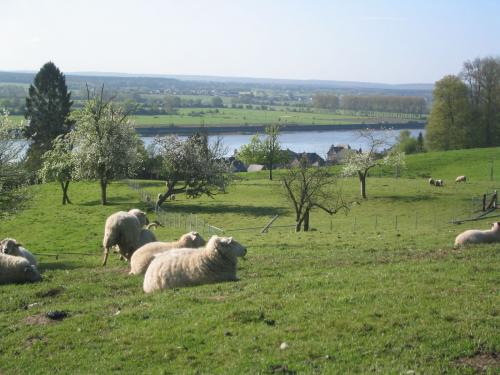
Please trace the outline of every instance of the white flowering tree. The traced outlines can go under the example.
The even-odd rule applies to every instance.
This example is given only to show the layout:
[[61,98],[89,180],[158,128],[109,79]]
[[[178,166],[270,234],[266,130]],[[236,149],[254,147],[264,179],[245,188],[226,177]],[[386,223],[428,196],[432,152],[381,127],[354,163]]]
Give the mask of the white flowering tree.
[[22,171],[18,167],[15,163],[21,161],[27,146],[26,142],[22,142],[18,136],[24,127],[24,123],[20,124],[16,124],[9,119],[9,113],[5,110],[0,110],[0,191],[2,191],[5,184],[8,184],[18,179]]
[[219,190],[224,190],[226,185],[230,179],[229,169],[227,164],[224,160],[225,149],[220,138],[213,142],[209,143],[206,135],[196,133],[186,139],[182,139],[174,135],[155,138],[155,154],[160,156],[162,160],[162,175],[164,175],[166,180],[166,192],[160,196],[157,202],[158,206],[162,204],[165,200],[173,194],[186,193],[188,197],[197,197],[204,194],[208,196],[213,196]]
[[367,146],[366,151],[354,152],[349,153],[345,161],[343,169],[343,175],[348,176],[358,175],[360,186],[361,196],[365,199],[367,198],[366,191],[366,179],[370,170],[376,167],[387,166],[393,166],[399,168],[405,167],[405,154],[396,150],[393,150],[387,154],[383,155],[382,151],[390,147],[390,141],[393,137],[390,130],[382,131],[377,131],[370,129],[360,131],[360,137],[364,139]]
[[52,148],[43,154],[41,167],[38,173],[39,177],[44,181],[55,181],[59,183],[63,194],[62,201],[63,206],[67,203],[71,204],[68,193],[69,184],[74,179],[75,169],[75,159],[72,154],[73,144],[71,136],[67,135],[61,135],[52,140]]
[[75,177],[79,179],[98,180],[101,188],[101,202],[104,206],[107,202],[107,186],[114,179],[133,175],[140,161],[139,155],[137,151],[140,141],[131,121],[124,111],[110,100],[106,101],[103,97],[103,89],[99,95],[88,95],[88,99],[83,109],[74,112],[73,117],[76,122],[75,130],[71,132],[74,143]]

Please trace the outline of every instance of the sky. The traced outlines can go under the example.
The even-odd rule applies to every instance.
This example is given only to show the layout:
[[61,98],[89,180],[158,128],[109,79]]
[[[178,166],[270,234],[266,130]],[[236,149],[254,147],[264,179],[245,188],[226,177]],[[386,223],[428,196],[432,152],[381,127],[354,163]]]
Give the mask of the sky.
[[500,0],[371,0],[85,0],[0,0],[0,71],[38,70],[46,61],[52,61],[64,72],[112,72],[142,74],[200,75],[267,78],[308,79],[386,83],[433,83],[445,75],[459,73],[464,62],[479,57],[500,56]]

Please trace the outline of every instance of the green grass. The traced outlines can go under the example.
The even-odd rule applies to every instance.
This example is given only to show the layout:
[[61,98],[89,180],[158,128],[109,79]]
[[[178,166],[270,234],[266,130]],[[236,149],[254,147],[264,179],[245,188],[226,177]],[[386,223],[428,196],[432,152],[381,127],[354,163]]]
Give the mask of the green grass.
[[[322,125],[329,124],[378,123],[383,121],[392,122],[397,122],[408,121],[384,116],[358,116],[324,112],[319,111],[313,112],[294,112],[283,109],[274,111],[250,109],[235,109],[229,108],[219,109],[219,113],[208,113],[209,109],[180,109],[178,115],[138,116],[134,118],[138,127],[145,126],[199,126],[203,123],[205,126],[220,125],[239,125],[266,124],[276,122],[284,124],[309,125],[309,124]],[[198,116],[190,116],[189,113],[205,111],[204,115]]]
[[[259,374],[286,373],[285,367],[300,374],[391,373],[442,374],[476,373],[474,368],[458,364],[458,359],[481,353],[498,355],[500,344],[499,245],[483,245],[455,251],[452,247],[454,236],[468,227],[487,228],[494,218],[459,226],[448,223],[453,217],[470,215],[470,198],[500,186],[500,163],[494,163],[494,180],[490,181],[488,159],[499,160],[500,148],[408,156],[408,168],[402,178],[370,177],[367,184],[368,200],[354,207],[348,215],[328,216],[317,211],[311,215],[312,233],[294,233],[287,227],[276,227],[293,223],[292,211],[280,192],[279,181],[268,182],[266,173],[246,174],[225,194],[194,200],[179,196],[164,207],[171,216],[190,213],[232,235],[248,248],[247,260],[238,263],[240,281],[173,290],[146,296],[142,291],[142,277],[128,277],[126,265],[113,256],[107,268],[100,268],[103,221],[112,211],[142,206],[136,193],[124,183],[114,183],[109,187],[110,206],[100,207],[98,183],[79,183],[70,185],[72,205],[60,206],[60,190],[54,183],[32,187],[30,200],[24,209],[0,223],[0,237],[15,237],[38,255],[45,281],[35,284],[0,286],[0,374],[45,373]],[[56,324],[29,324],[31,320],[51,310],[69,311],[69,317]],[[156,233],[160,239],[173,240],[188,229],[176,226],[159,228]],[[357,199],[358,185],[354,178],[341,183],[348,200]],[[268,234],[246,228],[263,227],[276,212],[280,217]],[[426,174],[445,179],[445,187],[440,189],[427,185]],[[161,191],[161,183],[144,181],[144,189],[154,195]],[[458,173],[471,176],[470,183],[459,185],[450,182]],[[80,252],[90,256],[62,255],[57,259],[46,254]],[[281,342],[288,342],[288,350],[279,350]],[[486,373],[494,374],[499,368],[488,367]]]
[[[251,109],[239,109],[227,108],[219,109],[219,113],[209,112],[215,110],[207,108],[184,108],[179,110],[177,115],[138,115],[132,117],[138,127],[192,126],[198,127],[202,124],[206,126],[241,125],[257,125],[275,123],[301,125],[329,125],[366,123],[367,124],[384,122],[391,123],[399,123],[409,121],[408,119],[398,119],[392,114],[379,114],[371,116],[352,115],[321,111],[309,112],[296,112],[287,110],[283,108],[274,111]],[[20,122],[24,120],[24,116],[16,115],[10,115],[11,121]],[[189,113],[203,112],[203,114],[194,116]]]

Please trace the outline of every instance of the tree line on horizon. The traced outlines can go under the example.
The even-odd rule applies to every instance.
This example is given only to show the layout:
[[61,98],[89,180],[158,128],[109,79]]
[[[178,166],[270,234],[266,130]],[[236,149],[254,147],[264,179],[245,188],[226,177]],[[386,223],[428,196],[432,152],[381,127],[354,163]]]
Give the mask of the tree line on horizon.
[[370,112],[386,112],[412,114],[423,114],[427,112],[427,102],[425,97],[415,96],[374,95],[348,95],[338,96],[332,93],[315,93],[312,98],[312,105],[316,108],[332,110],[336,110],[340,109],[344,110],[357,112],[361,111]]
[[457,75],[448,75],[436,82],[433,94],[434,100],[426,128],[426,147],[430,150],[445,150],[480,147],[494,147],[500,145],[500,57],[486,57],[464,62],[462,71]]

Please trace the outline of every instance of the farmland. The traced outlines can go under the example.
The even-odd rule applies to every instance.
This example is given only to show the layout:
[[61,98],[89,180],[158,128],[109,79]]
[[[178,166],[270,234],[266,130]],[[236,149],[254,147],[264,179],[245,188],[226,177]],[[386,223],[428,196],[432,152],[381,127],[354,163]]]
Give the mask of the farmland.
[[[74,204],[60,207],[60,188],[55,184],[36,185],[27,190],[30,200],[0,222],[0,235],[17,238],[38,256],[45,281],[35,284],[0,286],[0,328],[0,370],[1,374],[36,373],[286,373],[474,373],[480,369],[492,374],[498,370],[500,282],[498,245],[485,245],[453,250],[454,235],[469,227],[488,228],[492,218],[458,226],[449,222],[454,218],[466,218],[472,215],[471,198],[500,187],[500,148],[409,155],[403,176],[395,179],[391,170],[375,171],[367,183],[368,200],[355,204],[348,215],[329,216],[314,210],[311,217],[312,232],[292,233],[293,214],[279,187],[279,171],[273,182],[266,180],[267,173],[245,174],[225,194],[193,200],[180,195],[165,206],[170,224],[157,230],[159,239],[172,240],[191,228],[194,222],[180,219],[195,216],[203,235],[208,238],[206,223],[222,229],[248,247],[247,259],[239,262],[238,272],[241,281],[173,290],[146,296],[142,291],[142,278],[127,276],[127,265],[113,257],[106,268],[100,268],[103,220],[112,212],[133,207],[147,208],[125,181],[110,185],[108,206],[99,205],[98,183],[73,183],[68,190]],[[347,200],[359,201],[357,179],[344,179],[342,185]],[[137,181],[144,191],[155,196],[164,184],[157,181]],[[69,317],[58,323],[46,320],[44,313],[55,310],[66,311]],[[445,188],[430,187],[425,178],[432,176],[445,179]],[[268,233],[260,234],[260,230],[275,213],[281,216]],[[459,185],[451,182],[457,174],[466,174],[471,182]],[[279,349],[282,342],[288,343],[288,349]]]

